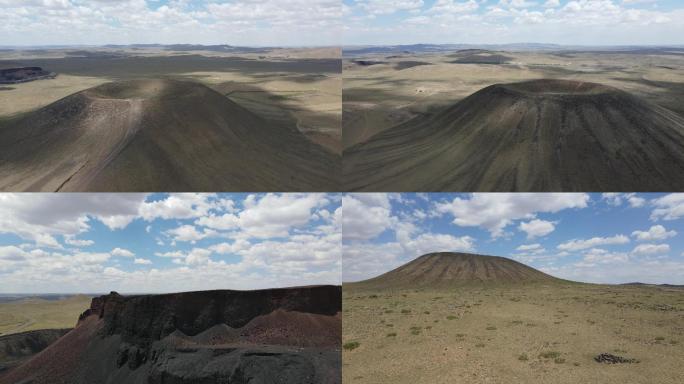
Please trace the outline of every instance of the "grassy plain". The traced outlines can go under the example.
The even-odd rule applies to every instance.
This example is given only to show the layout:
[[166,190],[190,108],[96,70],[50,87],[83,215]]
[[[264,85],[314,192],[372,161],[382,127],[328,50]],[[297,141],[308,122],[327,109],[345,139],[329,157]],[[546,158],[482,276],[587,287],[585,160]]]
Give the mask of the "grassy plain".
[[[684,359],[684,291],[677,288],[638,286],[612,286],[561,283],[528,285],[474,286],[446,290],[360,290],[346,286],[343,290],[343,382],[349,384],[394,383],[637,383],[682,383],[684,379],[681,363]],[[607,353],[635,360],[639,363],[612,364],[598,363],[593,358],[602,353]]]
[[91,297],[83,295],[77,295],[59,300],[48,300],[40,298],[30,298],[14,301],[0,303],[0,335],[4,335],[34,330],[45,329],[55,329],[70,328],[74,327],[80,314],[90,306]]

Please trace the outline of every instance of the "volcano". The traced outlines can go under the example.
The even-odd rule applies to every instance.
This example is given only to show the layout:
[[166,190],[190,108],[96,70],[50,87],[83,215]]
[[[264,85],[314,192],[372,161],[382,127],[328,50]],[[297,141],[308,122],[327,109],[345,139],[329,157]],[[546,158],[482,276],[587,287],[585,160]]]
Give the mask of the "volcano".
[[368,280],[349,284],[351,288],[372,289],[399,289],[432,288],[440,289],[470,285],[518,284],[552,283],[563,281],[535,269],[513,260],[503,257],[461,253],[442,252],[423,255],[389,272]]
[[492,85],[473,94],[454,105],[429,116],[421,116],[372,136],[369,140],[349,148],[344,152],[343,175],[344,189],[351,191],[620,191],[671,191],[684,189],[684,117],[618,89],[593,83],[561,80],[536,80],[518,83]]
[[90,307],[80,317],[76,327],[26,362],[0,375],[0,384],[18,383],[47,384],[63,383],[76,384],[85,383],[120,384],[139,383],[201,384],[218,383],[242,384],[251,383],[339,383],[341,379],[340,345],[341,341],[341,286],[316,286],[252,291],[209,291],[156,295],[124,296],[114,293],[94,298]]
[[204,85],[187,81],[165,80],[132,80],[104,84],[69,96],[34,112],[0,121],[0,190],[11,191],[263,191],[326,191],[339,189],[340,157],[312,142],[295,128],[265,120]]

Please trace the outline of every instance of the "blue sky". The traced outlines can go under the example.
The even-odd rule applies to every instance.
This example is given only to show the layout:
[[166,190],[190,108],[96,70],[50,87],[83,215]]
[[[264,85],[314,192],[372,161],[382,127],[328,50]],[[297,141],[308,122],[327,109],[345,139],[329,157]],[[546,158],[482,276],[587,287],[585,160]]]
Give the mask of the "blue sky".
[[527,42],[581,45],[684,44],[684,27],[681,21],[684,17],[684,2],[672,0],[344,0],[343,12],[344,18],[343,45],[384,45],[426,43],[453,43],[494,44]]
[[0,45],[89,45],[150,43],[225,44],[247,46],[305,46],[340,45],[341,4],[338,0],[117,0],[0,0],[0,11],[4,20],[0,27]]
[[348,194],[343,199],[343,281],[354,281],[376,276],[426,253],[442,251],[459,251],[510,257],[556,276],[583,282],[610,283],[642,282],[684,284],[684,194]]
[[300,285],[340,283],[341,196],[334,194],[13,194],[0,194],[0,293],[69,292],[164,292],[207,289],[251,289]]

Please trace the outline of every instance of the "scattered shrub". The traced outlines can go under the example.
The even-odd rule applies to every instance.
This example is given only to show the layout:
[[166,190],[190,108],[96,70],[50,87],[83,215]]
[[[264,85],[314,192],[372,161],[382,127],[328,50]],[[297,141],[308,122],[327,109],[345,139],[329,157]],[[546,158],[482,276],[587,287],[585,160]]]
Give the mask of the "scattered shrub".
[[355,341],[351,342],[348,342],[343,345],[343,348],[346,350],[350,351],[359,347],[360,345],[360,343]]

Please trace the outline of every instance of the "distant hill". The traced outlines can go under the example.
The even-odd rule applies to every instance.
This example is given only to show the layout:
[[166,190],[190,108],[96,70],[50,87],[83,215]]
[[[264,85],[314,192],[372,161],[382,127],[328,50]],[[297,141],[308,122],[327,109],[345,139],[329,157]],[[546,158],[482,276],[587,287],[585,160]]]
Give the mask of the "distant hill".
[[441,252],[423,255],[391,271],[371,279],[355,283],[348,283],[348,287],[366,289],[402,289],[425,288],[445,288],[477,284],[521,284],[547,282],[545,283],[561,282],[561,280],[518,262],[507,258],[464,253]]

